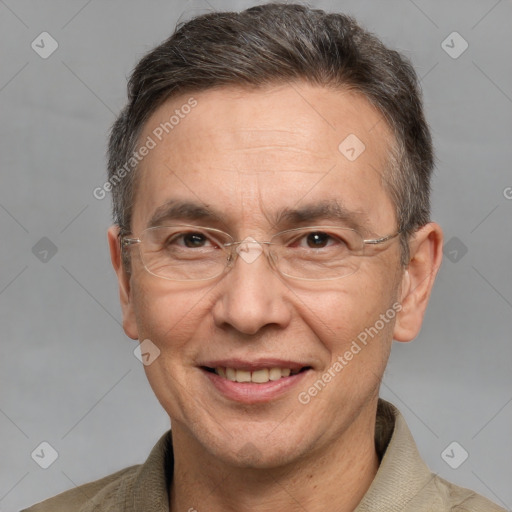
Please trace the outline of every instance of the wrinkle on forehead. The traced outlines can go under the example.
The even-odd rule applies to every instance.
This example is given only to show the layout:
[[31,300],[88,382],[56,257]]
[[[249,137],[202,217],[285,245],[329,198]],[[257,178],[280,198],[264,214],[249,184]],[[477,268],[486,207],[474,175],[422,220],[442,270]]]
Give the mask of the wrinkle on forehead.
[[293,129],[255,128],[247,128],[237,129],[233,134],[234,141],[240,146],[233,148],[237,150],[261,150],[272,149],[305,152],[309,152],[317,155],[319,151],[312,140],[309,132],[299,127],[293,127]]
[[[240,87],[226,87],[221,89],[207,90],[195,95],[198,105],[151,153],[159,154],[168,142],[179,150],[171,153],[172,164],[183,162],[186,167],[204,160],[207,165],[221,167],[230,171],[239,169],[252,170],[269,170],[267,163],[273,154],[277,160],[281,155],[282,165],[279,170],[307,170],[303,159],[308,156],[312,159],[325,162],[340,157],[338,145],[349,133],[356,133],[373,154],[383,154],[392,138],[382,114],[359,92],[296,83],[292,85],[275,84],[271,86],[247,90]],[[186,96],[171,98],[157,110],[146,124],[148,133],[150,127],[166,120],[172,109],[185,101]],[[239,161],[235,167],[231,161],[236,155],[242,160],[245,155],[251,161],[242,166]],[[309,169],[314,170],[315,164],[307,161]],[[229,158],[228,152],[234,156]]]
[[[300,96],[291,88],[282,87],[263,92],[257,90],[250,92],[209,90],[196,94],[197,106],[151,152],[141,164],[145,182],[141,188],[145,212],[138,217],[142,220],[176,191],[226,209],[230,215],[256,225],[257,220],[282,206],[293,207],[305,198],[309,202],[335,196],[350,209],[365,211],[374,225],[391,225],[394,208],[383,188],[383,171],[386,165],[390,131],[379,113],[362,95],[318,87],[302,90]],[[337,148],[349,134],[355,134],[366,144],[366,149],[356,161],[348,161]],[[160,107],[148,122],[148,130],[166,119],[184,100],[175,98]]]

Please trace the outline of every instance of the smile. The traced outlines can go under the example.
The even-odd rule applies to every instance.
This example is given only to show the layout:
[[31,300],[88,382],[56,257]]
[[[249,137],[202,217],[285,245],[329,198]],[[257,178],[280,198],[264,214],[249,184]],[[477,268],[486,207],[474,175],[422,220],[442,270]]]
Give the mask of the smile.
[[228,367],[217,367],[215,368],[206,368],[207,370],[215,373],[221,377],[233,382],[246,383],[250,382],[254,383],[263,384],[272,381],[276,381],[280,379],[295,375],[308,368],[307,367],[296,369],[275,367],[258,369],[253,371]]
[[286,363],[281,366],[273,364],[267,366],[260,365],[249,365],[223,366],[217,365],[200,367],[215,391],[219,393],[228,400],[248,404],[253,404],[269,402],[284,395],[298,385],[313,367],[294,364],[289,367]]

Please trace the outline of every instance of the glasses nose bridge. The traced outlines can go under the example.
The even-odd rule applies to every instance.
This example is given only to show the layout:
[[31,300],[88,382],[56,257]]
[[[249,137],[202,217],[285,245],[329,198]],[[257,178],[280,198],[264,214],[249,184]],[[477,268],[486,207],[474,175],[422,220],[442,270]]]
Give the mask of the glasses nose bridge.
[[275,262],[273,253],[270,246],[274,243],[270,241],[260,241],[249,236],[243,240],[230,243],[227,247],[229,251],[228,264],[229,267],[233,267],[239,257],[246,263],[250,264],[257,260],[263,252],[271,269],[277,272],[276,262]]

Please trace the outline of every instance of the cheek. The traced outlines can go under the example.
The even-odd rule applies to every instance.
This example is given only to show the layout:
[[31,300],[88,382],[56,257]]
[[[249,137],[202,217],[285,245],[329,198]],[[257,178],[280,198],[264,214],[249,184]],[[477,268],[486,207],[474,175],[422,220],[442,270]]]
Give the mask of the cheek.
[[[314,294],[308,293],[296,293],[300,299],[301,315],[323,345],[333,357],[342,354],[349,349],[354,340],[362,340],[363,346],[372,348],[372,350],[366,350],[368,357],[373,350],[386,352],[390,344],[396,313],[397,289],[397,276],[390,272],[383,276],[382,267],[380,272],[375,272],[373,276],[371,272],[362,272],[346,278],[344,283],[332,284]],[[385,343],[370,343],[381,339]]]
[[188,342],[195,334],[208,306],[206,302],[207,288],[201,292],[190,290],[178,289],[171,283],[161,282],[155,282],[156,278],[150,276],[139,280],[133,288],[133,300],[140,340],[148,338],[165,354],[186,355],[176,349],[186,346]]
[[204,296],[206,292],[176,290],[172,285],[163,284],[144,277],[133,289],[133,297],[136,312],[136,319],[141,340],[149,339],[159,350],[157,357],[149,364],[144,366],[144,370],[155,395],[163,407],[173,419],[184,421],[183,413],[195,399],[195,393],[186,383],[194,381],[191,372],[198,371],[193,368],[193,358],[198,346],[206,337],[199,334],[201,330],[200,324],[204,324],[206,301]]

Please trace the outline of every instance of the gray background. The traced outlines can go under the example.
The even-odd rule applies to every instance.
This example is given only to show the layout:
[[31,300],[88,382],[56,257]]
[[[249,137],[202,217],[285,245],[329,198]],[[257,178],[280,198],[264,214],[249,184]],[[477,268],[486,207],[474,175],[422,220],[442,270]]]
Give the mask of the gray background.
[[[0,511],[12,511],[142,460],[170,423],[146,382],[142,366],[132,353],[137,343],[126,338],[121,328],[116,278],[110,266],[105,233],[110,223],[110,199],[96,200],[91,192],[105,181],[105,147],[107,131],[125,100],[125,79],[142,54],[171,34],[177,20],[213,10],[242,9],[257,2],[216,0],[180,1],[0,0],[0,143],[1,175],[0,200],[0,329]],[[411,58],[422,80],[427,115],[437,147],[438,167],[433,184],[433,218],[442,224],[449,244],[420,337],[411,344],[395,344],[381,394],[395,403],[403,413],[431,470],[454,482],[480,492],[510,509],[512,505],[512,345],[511,340],[512,314],[512,198],[511,148],[512,122],[512,3],[506,0],[454,1],[338,1],[315,2],[318,7],[354,14],[362,24]],[[36,464],[30,454],[44,440],[57,449],[59,457],[46,471]],[[48,59],[42,59],[30,46],[42,31],[48,31],[60,46]],[[470,454],[458,469],[451,469],[440,454],[454,440]],[[467,50],[454,60],[440,44],[455,30],[470,44]],[[31,249],[45,236],[58,248],[56,254],[39,252]],[[461,48],[461,40],[447,41],[454,52]],[[451,460],[462,456],[457,447]]]

